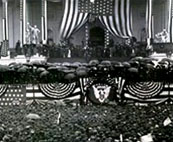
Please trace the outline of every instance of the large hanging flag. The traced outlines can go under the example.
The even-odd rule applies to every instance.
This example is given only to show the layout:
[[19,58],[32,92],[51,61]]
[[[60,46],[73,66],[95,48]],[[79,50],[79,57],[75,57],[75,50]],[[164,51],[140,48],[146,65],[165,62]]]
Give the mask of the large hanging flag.
[[99,16],[100,21],[113,36],[117,36],[123,38],[128,38],[132,36],[132,20],[131,11],[130,0],[96,0],[93,2],[89,0],[65,0],[65,6],[64,15],[62,21],[60,32],[61,39],[68,39],[72,34],[73,33],[78,30],[87,22],[89,15],[90,14]]
[[61,39],[68,39],[72,34],[73,33],[78,30],[86,23],[88,19],[88,15],[90,14],[86,13],[80,13],[79,10],[78,3],[79,5],[79,0],[65,0],[65,6],[64,13],[60,29],[60,35]]
[[123,38],[128,38],[132,36],[132,22],[131,9],[130,0],[114,0],[113,7],[113,14],[111,15],[104,15],[99,17],[99,18],[101,22],[109,31],[113,36],[117,36]]
[[79,0],[79,11],[83,13],[90,13],[96,15],[112,15],[113,11],[113,6],[114,0]]

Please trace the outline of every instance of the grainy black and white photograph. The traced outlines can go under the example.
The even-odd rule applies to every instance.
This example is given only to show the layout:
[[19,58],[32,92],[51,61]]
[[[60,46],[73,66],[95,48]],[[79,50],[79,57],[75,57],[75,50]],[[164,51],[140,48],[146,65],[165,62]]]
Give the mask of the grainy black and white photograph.
[[173,142],[173,29],[173,0],[0,0],[0,142]]

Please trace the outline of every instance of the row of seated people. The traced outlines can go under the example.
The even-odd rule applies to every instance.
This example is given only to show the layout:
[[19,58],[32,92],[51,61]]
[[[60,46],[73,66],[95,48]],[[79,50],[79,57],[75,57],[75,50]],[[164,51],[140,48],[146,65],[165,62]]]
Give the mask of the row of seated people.
[[118,43],[116,44],[111,46],[107,46],[106,48],[103,46],[94,46],[90,45],[90,47],[76,46],[75,46],[72,44],[66,45],[68,46],[63,46],[54,44],[50,45],[46,44],[46,45],[41,44],[35,45],[34,44],[28,45],[24,45],[22,48],[18,46],[16,46],[16,54],[18,55],[23,54],[26,56],[32,56],[38,53],[40,57],[42,55],[47,57],[56,58],[84,58],[84,57],[88,59],[95,58],[104,58],[121,57],[125,57],[134,56],[134,54],[140,56],[146,56],[147,52],[146,49],[146,45],[143,45],[139,44],[132,47],[124,44],[120,44]]

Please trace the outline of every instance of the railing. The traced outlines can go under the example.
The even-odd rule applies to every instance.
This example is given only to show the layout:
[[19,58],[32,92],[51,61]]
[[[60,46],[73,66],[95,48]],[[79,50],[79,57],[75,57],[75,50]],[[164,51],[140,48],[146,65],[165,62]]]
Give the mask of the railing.
[[[96,104],[102,104],[107,103],[110,101],[115,101],[121,103],[131,100],[145,103],[152,102],[157,104],[158,103],[166,101],[172,101],[172,87],[173,82],[172,78],[173,72],[173,61],[169,59],[164,59],[161,61],[157,61],[154,59],[148,58],[136,57],[128,62],[104,61],[100,62],[96,60],[93,60],[88,63],[61,63],[63,64],[57,63],[35,62],[23,64],[18,64],[14,63],[7,66],[0,66],[1,95],[0,94],[1,98],[11,86],[22,86],[24,89],[25,98],[26,96],[26,87],[29,83],[33,88],[33,94],[34,92],[34,86],[38,86],[38,92],[42,93],[45,99],[56,99],[54,100],[62,99],[77,95],[80,95],[82,104],[85,98]],[[38,96],[33,95],[33,99]],[[15,92],[15,88],[11,93]]]

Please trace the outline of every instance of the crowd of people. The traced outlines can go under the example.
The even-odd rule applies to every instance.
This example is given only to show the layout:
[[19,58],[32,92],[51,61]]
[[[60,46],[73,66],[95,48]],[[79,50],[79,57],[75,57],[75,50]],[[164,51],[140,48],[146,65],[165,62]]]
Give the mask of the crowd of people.
[[60,43],[56,44],[51,39],[46,42],[48,43],[43,45],[41,42],[38,44],[29,44],[23,45],[22,49],[20,46],[20,42],[19,40],[16,44],[16,55],[23,54],[26,56],[32,56],[36,54],[37,53],[44,56],[54,58],[84,58],[88,60],[88,61],[94,58],[100,59],[101,58],[108,58],[106,59],[112,58],[116,58],[122,57],[124,58],[129,57],[140,56],[144,56],[144,57],[148,55],[148,51],[146,49],[146,44],[137,43],[136,40],[133,44],[129,44],[125,42],[123,43],[115,43],[112,41],[111,40],[110,44],[105,47],[104,45],[93,45],[92,43],[88,46],[82,45],[84,44],[79,45],[75,45],[71,43],[67,43],[64,41],[60,41]]
[[[0,140],[4,142],[57,142],[108,142],[143,142],[140,137],[148,135],[152,137],[150,138],[151,142],[171,142],[173,138],[173,132],[172,134],[173,127],[172,123],[173,117],[171,113],[173,109],[172,105],[168,104],[165,104],[157,106],[137,106],[133,104],[132,105],[120,106],[115,105],[109,106],[97,106],[89,105],[84,107],[80,107],[75,105],[74,101],[70,102],[72,103],[60,105],[57,103],[44,103],[37,105],[22,106],[10,107],[0,107]],[[169,118],[170,122],[164,126],[164,122]]]

